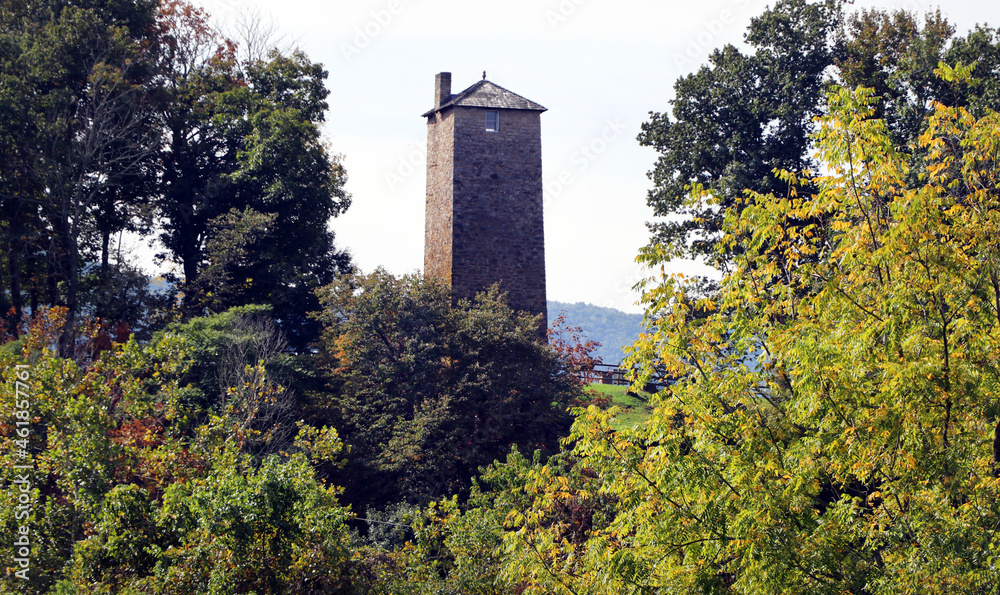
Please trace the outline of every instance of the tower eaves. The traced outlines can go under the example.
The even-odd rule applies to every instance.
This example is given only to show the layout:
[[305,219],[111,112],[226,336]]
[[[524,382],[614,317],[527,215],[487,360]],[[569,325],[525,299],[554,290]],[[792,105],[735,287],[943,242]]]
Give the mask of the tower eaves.
[[451,97],[441,105],[423,114],[424,117],[431,116],[436,112],[453,106],[474,107],[497,109],[510,109],[527,110],[543,112],[546,108],[534,102],[484,79],[479,81],[463,91]]

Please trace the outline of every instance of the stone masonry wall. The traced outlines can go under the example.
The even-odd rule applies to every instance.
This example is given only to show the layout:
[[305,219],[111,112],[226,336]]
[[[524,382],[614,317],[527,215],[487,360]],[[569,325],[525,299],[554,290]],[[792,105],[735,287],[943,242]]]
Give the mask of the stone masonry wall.
[[540,124],[539,112],[524,110],[499,110],[499,130],[487,132],[485,108],[456,107],[449,110],[454,136],[451,285],[455,298],[470,297],[499,281],[513,308],[546,316],[545,272]]
[[454,154],[454,110],[434,113],[428,120],[427,185],[425,225],[425,247],[424,272],[426,276],[439,278],[451,285],[452,279],[453,188],[454,172],[452,155]]
[[497,281],[507,293],[512,307],[545,317],[546,305],[540,122],[539,111],[500,109],[498,131],[486,131],[486,108],[455,106],[432,114],[428,120],[427,188],[424,275],[440,278],[450,284],[455,299],[470,298]]

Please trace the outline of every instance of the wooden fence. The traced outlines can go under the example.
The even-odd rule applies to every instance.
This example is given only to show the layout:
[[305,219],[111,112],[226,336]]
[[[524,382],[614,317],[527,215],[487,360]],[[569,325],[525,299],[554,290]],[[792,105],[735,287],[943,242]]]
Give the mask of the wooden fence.
[[[598,383],[619,386],[627,386],[631,384],[627,376],[629,370],[618,365],[610,364],[595,364],[593,371],[585,373],[584,381],[588,383]],[[648,392],[656,392],[664,388],[670,384],[670,379],[662,375],[655,375],[643,388]]]

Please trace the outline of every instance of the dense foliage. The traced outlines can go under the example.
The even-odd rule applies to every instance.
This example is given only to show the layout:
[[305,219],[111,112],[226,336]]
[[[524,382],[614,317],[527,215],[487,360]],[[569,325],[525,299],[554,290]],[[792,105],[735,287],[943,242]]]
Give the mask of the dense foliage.
[[378,270],[370,275],[347,276],[322,291],[324,330],[322,348],[330,378],[329,409],[337,413],[335,424],[342,429],[352,453],[342,479],[351,501],[366,506],[402,501],[417,503],[465,491],[480,467],[504,456],[512,444],[527,450],[555,451],[569,427],[568,407],[582,396],[582,387],[559,353],[539,340],[540,321],[523,313],[514,313],[495,289],[453,307],[449,288],[437,281],[414,276],[398,278]]
[[[666,218],[648,225],[653,233],[649,251],[668,257],[699,257],[724,269],[747,240],[720,245],[723,220],[728,210],[741,210],[745,191],[783,196],[788,183],[774,173],[779,169],[800,175],[817,168],[811,134],[816,131],[815,118],[826,111],[826,89],[832,83],[873,88],[882,101],[875,107],[900,151],[922,153],[917,138],[923,130],[932,100],[969,108],[979,115],[984,108],[1000,109],[1000,36],[995,28],[979,27],[962,38],[940,13],[926,15],[923,26],[912,12],[865,10],[845,15],[843,0],[780,0],[751,21],[745,39],[754,52],[747,55],[731,44],[713,52],[707,65],[677,81],[670,112],[653,112],[639,134],[639,142],[661,153],[649,177],[654,182],[647,199],[656,215]],[[933,73],[942,59],[948,64],[977,62],[977,83],[957,86],[943,84]],[[817,223],[804,219],[803,226]]]
[[[0,354],[4,386],[0,407],[15,414],[0,426],[3,440],[17,447],[3,450],[0,523],[6,535],[18,535],[20,526],[30,527],[28,556],[20,556],[12,538],[0,544],[8,570],[0,579],[2,592],[61,593],[221,593],[225,592],[292,593],[328,592],[347,577],[347,509],[338,503],[337,490],[318,481],[312,462],[334,459],[341,447],[336,431],[300,426],[297,440],[286,445],[287,452],[253,456],[253,429],[239,424],[244,418],[216,394],[204,401],[193,400],[183,381],[190,363],[186,336],[168,332],[150,344],[116,343],[97,325],[89,324],[77,329],[89,349],[75,360],[59,358],[52,350],[64,325],[65,310],[54,309],[34,318],[20,340],[7,343]],[[273,394],[282,390],[264,373],[221,390]],[[16,575],[15,557],[30,559],[25,579]],[[21,485],[27,486],[27,505],[20,497]]]
[[[443,284],[416,275],[356,274],[324,225],[348,205],[343,172],[317,136],[327,97],[324,70],[297,51],[276,51],[266,38],[230,41],[211,27],[206,14],[182,2],[25,0],[0,3],[0,298],[6,322],[0,329],[0,531],[0,593],[105,594],[399,594],[996,593],[1000,580],[1000,243],[1000,47],[995,30],[980,28],[960,38],[942,17],[866,11],[845,17],[840,3],[783,0],[753,21],[748,38],[756,53],[720,49],[704,69],[678,82],[673,118],[655,113],[640,139],[661,151],[650,200],[669,219],[638,259],[655,267],[676,256],[704,255],[724,268],[718,286],[666,275],[644,284],[647,330],[630,350],[639,385],[653,373],[671,378],[645,420],[631,424],[589,397],[580,380],[595,347],[560,316],[544,341],[540,319],[512,311],[496,288],[456,304]],[[111,238],[125,229],[158,236],[183,275],[162,295],[111,253]]]
[[94,314],[148,330],[158,303],[114,244],[126,230],[162,240],[165,259],[181,267],[170,289],[181,298],[181,315],[188,317],[248,303],[269,304],[294,347],[303,348],[319,331],[304,313],[319,308],[313,291],[351,267],[346,255],[336,250],[326,223],[351,203],[343,188],[345,174],[318,134],[326,108],[325,71],[299,51],[279,51],[269,38],[228,39],[213,28],[206,14],[181,0],[68,2],[63,0],[35,0],[0,4],[0,230],[4,249],[0,264],[0,312],[14,330],[22,313],[48,306],[64,306],[68,311],[60,353],[69,356],[77,314]]
[[[26,545],[7,540],[0,550],[9,560],[29,560],[22,578],[14,561],[0,579],[0,592],[77,593],[376,593],[434,580],[486,584],[489,575],[466,561],[452,561],[444,578],[426,559],[430,550],[443,551],[443,538],[432,527],[460,514],[457,498],[423,511],[410,504],[460,493],[475,506],[492,498],[471,486],[479,468],[507,455],[512,445],[554,453],[569,427],[568,405],[581,403],[582,385],[572,373],[581,353],[570,345],[560,352],[539,340],[538,319],[511,311],[496,290],[455,308],[444,286],[414,277],[396,278],[380,273],[346,278],[325,290],[323,319],[327,329],[314,364],[290,354],[266,308],[247,306],[169,326],[144,345],[91,319],[78,319],[74,357],[61,359],[56,352],[66,316],[65,309],[48,309],[25,321],[16,340],[8,335],[0,353],[4,384],[0,406],[13,414],[0,425],[0,438],[15,446],[4,451],[1,525],[10,536],[27,531]],[[480,533],[448,538],[448,552],[498,544],[498,520],[491,514],[474,523]],[[295,393],[295,387],[314,387],[302,366],[323,369],[331,386],[308,395]],[[403,547],[415,534],[386,529],[419,521],[420,550]],[[360,525],[341,495],[340,483],[350,490],[345,496],[367,514]],[[336,422],[350,448],[345,448],[333,427],[305,424],[303,418]],[[476,553],[493,561],[499,553],[488,548]]]

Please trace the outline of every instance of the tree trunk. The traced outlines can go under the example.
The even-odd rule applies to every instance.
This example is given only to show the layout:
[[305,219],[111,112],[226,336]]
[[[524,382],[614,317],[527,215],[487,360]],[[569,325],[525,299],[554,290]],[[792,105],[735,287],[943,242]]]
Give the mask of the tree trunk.
[[994,478],[1000,477],[1000,421],[998,421],[995,427],[994,432],[992,455],[992,469]]
[[66,316],[59,342],[60,357],[71,358],[75,355],[75,321],[78,304],[79,270],[79,247],[78,243],[80,214],[76,205],[82,204],[79,187],[73,189],[72,203],[63,212],[73,212],[72,223],[66,221],[63,243],[65,248],[66,262],[64,269],[66,273]]
[[57,272],[55,261],[58,257],[57,251],[52,250],[47,254],[46,265],[47,273],[46,278],[46,282],[48,294],[48,305],[53,306],[59,305],[61,302],[58,291]]
[[0,274],[0,318],[9,319],[8,314],[11,308],[10,303],[6,296],[7,294],[5,286],[6,282],[4,275]]
[[101,261],[101,266],[99,276],[99,285],[102,294],[108,285],[109,265],[109,257],[110,231],[106,230],[101,231],[102,238]]
[[13,318],[18,319],[20,318],[23,306],[21,291],[21,263],[19,251],[20,247],[16,241],[12,241],[9,246],[8,253],[8,262],[10,274],[10,282],[11,306],[14,310],[13,314]]

